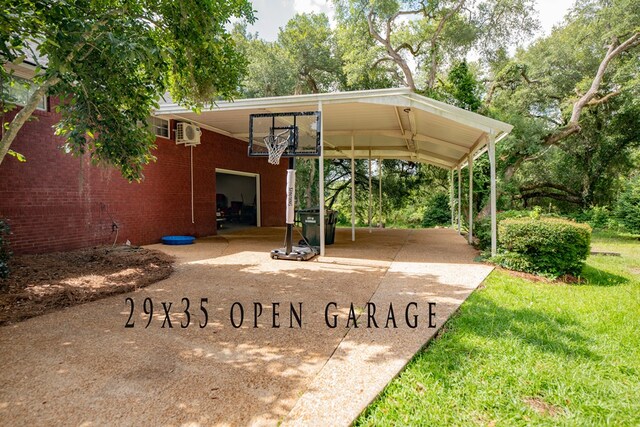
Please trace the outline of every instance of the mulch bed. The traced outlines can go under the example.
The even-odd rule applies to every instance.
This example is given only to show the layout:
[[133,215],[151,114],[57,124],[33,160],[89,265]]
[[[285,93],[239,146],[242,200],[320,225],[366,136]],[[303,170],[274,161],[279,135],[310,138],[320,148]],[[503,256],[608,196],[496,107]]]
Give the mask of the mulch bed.
[[496,269],[505,272],[514,277],[520,278],[528,280],[535,282],[540,282],[552,284],[581,284],[585,280],[575,276],[569,275],[564,275],[559,277],[555,279],[551,279],[546,277],[524,272],[517,271],[504,268],[505,267],[496,266]]
[[10,262],[11,276],[6,279],[0,279],[0,325],[10,324],[53,311],[144,287],[169,277],[173,270],[173,257],[158,251],[132,246],[119,246],[117,247],[99,247],[74,251],[35,255],[24,255],[14,256]]

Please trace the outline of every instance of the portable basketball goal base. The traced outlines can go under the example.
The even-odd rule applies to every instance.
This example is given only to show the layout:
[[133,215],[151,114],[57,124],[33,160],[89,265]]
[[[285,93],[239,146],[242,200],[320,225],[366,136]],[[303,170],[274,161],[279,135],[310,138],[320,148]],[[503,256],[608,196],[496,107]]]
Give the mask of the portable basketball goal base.
[[272,250],[271,257],[277,259],[304,261],[311,259],[319,253],[312,246],[293,246],[293,235],[295,220],[295,188],[296,182],[295,157],[319,157],[321,149],[321,113],[317,111],[302,112],[271,113],[251,114],[249,126],[249,144],[248,155],[252,157],[268,157],[268,162],[273,165],[278,165],[282,157],[288,158],[288,164],[286,186],[286,229],[284,247]]

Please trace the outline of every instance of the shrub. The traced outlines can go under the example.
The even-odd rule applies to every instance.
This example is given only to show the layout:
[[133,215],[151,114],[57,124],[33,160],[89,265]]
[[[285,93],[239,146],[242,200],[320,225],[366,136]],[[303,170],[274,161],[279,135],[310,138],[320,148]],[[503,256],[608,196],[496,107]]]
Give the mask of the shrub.
[[640,175],[639,175],[629,181],[626,186],[618,201],[615,212],[616,217],[629,232],[637,234],[640,234]]
[[444,194],[440,193],[433,196],[429,201],[422,220],[422,226],[425,227],[444,226],[451,224],[451,210],[449,202],[449,197]]
[[[474,223],[474,234],[479,242],[479,246],[483,251],[489,248],[491,244],[491,220],[490,215]],[[506,211],[500,212],[497,215],[497,219],[498,225],[503,219],[529,217],[532,211],[522,210],[510,210]]]
[[580,212],[568,215],[568,217],[578,222],[587,223],[594,229],[618,229],[618,224],[609,208],[605,206],[592,206],[591,208],[580,211]]
[[12,254],[9,247],[8,237],[10,233],[10,228],[8,224],[5,220],[0,219],[0,278],[7,278],[10,272],[8,263],[10,258]]
[[494,260],[507,268],[556,277],[566,274],[579,275],[590,250],[591,229],[588,225],[557,218],[520,218],[516,219],[505,219],[499,223],[499,243],[504,252]]

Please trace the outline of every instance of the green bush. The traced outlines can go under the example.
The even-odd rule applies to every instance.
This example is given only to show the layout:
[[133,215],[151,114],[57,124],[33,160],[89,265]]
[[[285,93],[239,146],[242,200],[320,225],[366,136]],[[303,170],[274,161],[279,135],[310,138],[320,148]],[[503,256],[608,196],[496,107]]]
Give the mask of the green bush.
[[451,224],[451,210],[449,202],[449,197],[444,194],[440,193],[433,196],[429,201],[422,220],[422,226],[424,227],[445,226]]
[[615,214],[620,223],[630,232],[636,234],[640,234],[640,175],[639,175],[627,182],[625,189],[619,199],[616,207]]
[[503,250],[500,256],[495,258],[496,262],[508,268],[556,277],[566,274],[579,275],[590,250],[591,227],[585,224],[581,224],[558,218],[516,218],[503,220],[499,224],[499,233],[498,237],[500,246]]
[[10,228],[8,224],[5,220],[0,219],[0,278],[7,278],[9,275],[9,260],[12,254],[9,247],[8,237],[10,233]]
[[587,223],[594,229],[617,229],[619,226],[614,216],[608,207],[604,206],[592,206],[592,207],[573,214],[569,214],[568,217],[577,222]]
[[[480,249],[485,250],[489,248],[491,244],[491,220],[490,215],[474,223],[474,235],[478,240]],[[531,215],[531,211],[523,210],[509,210],[500,212],[497,215],[497,219],[498,225],[503,219],[528,217]]]

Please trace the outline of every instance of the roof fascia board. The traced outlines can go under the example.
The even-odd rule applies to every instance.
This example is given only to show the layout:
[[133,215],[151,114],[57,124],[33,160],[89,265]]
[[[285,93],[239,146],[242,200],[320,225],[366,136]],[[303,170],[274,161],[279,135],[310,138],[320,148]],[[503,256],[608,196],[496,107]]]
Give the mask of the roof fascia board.
[[[286,106],[316,106],[320,100],[324,104],[352,102],[362,99],[377,98],[395,95],[407,95],[413,93],[407,88],[392,88],[390,89],[382,89],[362,91],[340,92],[317,94],[296,95],[275,97],[261,98],[240,99],[233,101],[219,101],[203,112],[210,111],[253,109],[266,108],[276,108]],[[182,107],[175,103],[161,104],[157,114],[181,113],[192,112],[191,110]]]
[[456,120],[463,123],[469,123],[468,126],[475,127],[481,126],[485,132],[498,131],[502,131],[508,133],[512,130],[513,126],[509,124],[457,107],[414,93],[407,95],[412,101],[424,106],[435,114],[442,115],[440,112],[446,113],[445,119],[449,114]]

